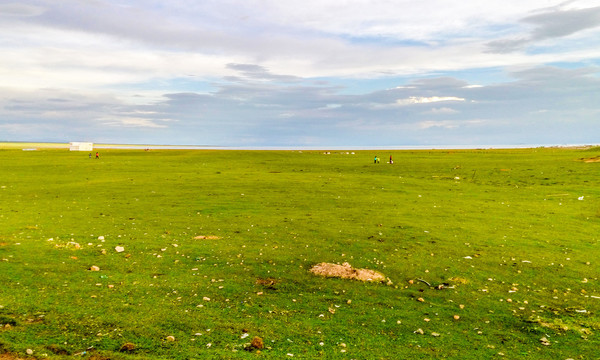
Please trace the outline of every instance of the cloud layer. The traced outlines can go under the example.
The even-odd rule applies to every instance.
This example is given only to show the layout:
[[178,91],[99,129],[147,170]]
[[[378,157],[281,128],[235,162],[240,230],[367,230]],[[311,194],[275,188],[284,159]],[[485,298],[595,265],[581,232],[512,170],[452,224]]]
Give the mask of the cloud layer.
[[191,4],[186,1],[155,2],[71,1],[28,0],[0,5],[0,70],[3,80],[0,91],[0,141],[58,141],[85,140],[107,142],[241,146],[373,146],[598,143],[594,123],[599,113],[600,7],[590,0],[549,3],[545,0],[519,1],[487,1],[483,4],[450,4],[442,0],[423,3],[355,0],[343,4],[335,1],[282,2],[273,0],[201,2]]

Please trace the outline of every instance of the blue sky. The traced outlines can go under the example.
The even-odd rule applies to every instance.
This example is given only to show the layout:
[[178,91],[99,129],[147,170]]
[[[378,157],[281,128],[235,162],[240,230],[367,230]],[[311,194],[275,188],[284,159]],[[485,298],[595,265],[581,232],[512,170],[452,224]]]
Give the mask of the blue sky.
[[204,145],[246,147],[346,147],[544,145],[599,144],[600,94],[600,7],[597,0],[554,1],[550,0],[486,0],[460,3],[445,0],[415,1],[318,0],[172,1],[26,0],[0,2],[0,141],[88,141],[110,143]]

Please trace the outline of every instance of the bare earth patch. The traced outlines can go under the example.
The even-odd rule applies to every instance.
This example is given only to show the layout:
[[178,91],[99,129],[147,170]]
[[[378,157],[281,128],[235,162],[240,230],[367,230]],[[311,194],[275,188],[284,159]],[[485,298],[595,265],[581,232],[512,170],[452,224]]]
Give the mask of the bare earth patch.
[[0,360],[22,360],[22,358],[19,358],[9,354],[0,354]]
[[354,268],[347,262],[340,265],[331,263],[320,263],[313,266],[310,270],[313,274],[328,277],[337,277],[362,281],[367,281],[384,282],[386,279],[383,274],[373,270],[365,269],[358,269]]
[[598,156],[596,157],[591,158],[587,158],[581,159],[581,160],[586,163],[593,163],[600,162],[600,156]]
[[207,235],[209,236],[204,235],[200,235],[193,238],[196,240],[204,240],[202,239],[211,240],[216,240],[220,239],[220,237],[212,235]]

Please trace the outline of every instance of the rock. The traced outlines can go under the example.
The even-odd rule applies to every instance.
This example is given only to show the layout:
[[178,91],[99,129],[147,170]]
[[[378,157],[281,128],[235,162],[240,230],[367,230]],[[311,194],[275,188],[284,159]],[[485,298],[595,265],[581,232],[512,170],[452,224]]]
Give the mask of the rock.
[[252,339],[251,343],[251,347],[259,350],[264,348],[264,346],[263,339],[257,336],[256,336]]
[[123,252],[125,250],[123,246],[116,246],[115,249],[116,252],[119,253]]
[[90,267],[89,270],[92,271],[100,271],[100,268],[97,266],[94,265]]
[[128,342],[124,344],[123,344],[120,349],[119,351],[122,352],[132,352],[134,349],[135,351],[136,346],[135,344]]
[[341,265],[330,263],[320,263],[313,266],[310,270],[310,272],[316,275],[328,277],[337,277],[362,281],[386,282],[386,278],[383,274],[373,270],[365,269],[357,269],[352,267],[349,263],[346,262]]
[[102,241],[105,240],[104,236],[98,236],[98,240]]
[[423,299],[425,298],[420,297],[417,299],[417,301],[422,302],[426,301]]
[[170,342],[174,342],[175,341],[175,337],[173,336],[167,336],[166,339],[166,341]]
[[414,333],[422,335],[424,334],[424,331],[420,328],[415,331],[414,332]]
[[540,339],[540,343],[545,346],[550,346],[551,344],[551,342],[545,337],[544,337]]
[[454,320],[459,320],[460,318],[460,316],[459,315],[455,315],[453,316]]
[[32,349],[27,349],[26,351],[27,355],[33,355],[33,351],[34,352]]

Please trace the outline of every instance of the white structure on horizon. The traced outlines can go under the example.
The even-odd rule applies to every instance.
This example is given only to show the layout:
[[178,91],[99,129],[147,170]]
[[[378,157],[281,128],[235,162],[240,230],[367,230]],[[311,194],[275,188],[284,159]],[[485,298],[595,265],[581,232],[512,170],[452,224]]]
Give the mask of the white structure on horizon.
[[91,142],[70,142],[69,146],[69,150],[72,151],[93,151],[93,143]]

